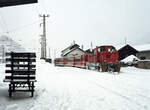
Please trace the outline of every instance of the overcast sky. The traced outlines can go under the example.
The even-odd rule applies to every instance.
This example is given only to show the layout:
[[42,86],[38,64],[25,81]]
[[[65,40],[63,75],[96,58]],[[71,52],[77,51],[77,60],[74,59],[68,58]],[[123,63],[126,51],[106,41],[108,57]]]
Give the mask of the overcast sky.
[[93,47],[102,45],[106,44],[113,45],[117,45],[124,44],[124,39],[127,38],[127,43],[134,45],[139,44],[145,43],[149,43],[150,41],[150,0],[38,0],[37,4],[24,5],[11,7],[0,8],[0,35],[9,35],[13,39],[18,41],[26,47],[34,49],[39,50],[40,46],[40,36],[38,36],[42,34],[42,27],[38,26],[42,22],[42,18],[39,17],[39,14],[48,14],[51,16],[47,20],[47,26],[46,24],[47,32],[47,39],[48,47],[50,47],[52,56],[54,55],[54,50],[56,50],[56,55],[58,56],[62,50],[68,46],[74,41],[81,46],[84,45],[84,49],[89,49],[92,41]]

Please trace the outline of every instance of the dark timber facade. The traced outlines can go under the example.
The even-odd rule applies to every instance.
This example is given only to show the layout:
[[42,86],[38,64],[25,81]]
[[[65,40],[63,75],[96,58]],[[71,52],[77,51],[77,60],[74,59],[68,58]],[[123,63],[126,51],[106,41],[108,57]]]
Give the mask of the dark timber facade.
[[129,56],[132,55],[137,56],[135,55],[139,52],[138,51],[129,45],[127,45],[118,50],[119,56],[119,61],[120,61]]

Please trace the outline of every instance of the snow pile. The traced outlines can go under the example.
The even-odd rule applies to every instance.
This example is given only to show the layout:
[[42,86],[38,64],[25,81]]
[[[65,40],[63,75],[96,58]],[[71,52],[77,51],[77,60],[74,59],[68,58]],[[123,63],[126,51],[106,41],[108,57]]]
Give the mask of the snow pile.
[[121,60],[121,62],[128,63],[129,62],[133,62],[133,60],[140,60],[138,58],[133,55],[131,55],[125,58],[126,59]]
[[[36,86],[35,90],[35,96],[31,99],[28,94],[20,93],[15,93],[12,99],[8,99],[8,85],[0,81],[0,110],[150,110],[150,91],[149,86],[150,80],[150,70],[137,69],[133,67],[121,68],[121,71],[119,75],[112,75],[111,73],[103,72],[105,73],[100,72],[87,70],[78,68],[66,67],[56,67],[50,64],[43,61],[37,61],[37,80],[38,82],[34,85]],[[4,65],[0,65],[0,80],[4,79]]]

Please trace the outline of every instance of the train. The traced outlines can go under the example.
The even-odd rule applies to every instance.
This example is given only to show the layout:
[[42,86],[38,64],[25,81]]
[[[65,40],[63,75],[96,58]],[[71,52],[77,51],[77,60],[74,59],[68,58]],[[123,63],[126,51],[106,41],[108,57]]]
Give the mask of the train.
[[118,52],[115,48],[114,46],[110,45],[105,45],[101,46],[97,46],[97,47],[93,49],[91,53],[86,53],[80,56],[68,57],[55,58],[54,61],[55,66],[65,66],[78,67],[86,69],[92,69],[104,72],[118,72],[119,74],[120,70],[120,64],[118,58],[119,57]]

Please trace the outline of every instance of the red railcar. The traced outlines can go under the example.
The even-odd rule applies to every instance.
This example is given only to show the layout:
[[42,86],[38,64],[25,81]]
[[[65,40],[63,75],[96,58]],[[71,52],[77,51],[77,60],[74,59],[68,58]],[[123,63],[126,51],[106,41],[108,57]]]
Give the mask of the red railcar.
[[120,70],[120,66],[118,60],[118,53],[115,48],[116,47],[110,46],[106,45],[108,46],[103,46],[97,47],[94,49],[93,49],[92,53],[82,54],[84,55],[74,57],[64,58],[56,58],[54,63],[56,64],[54,65],[61,66],[67,66],[78,67],[90,69],[95,69],[99,70],[101,69],[103,71],[108,71],[119,72]]

